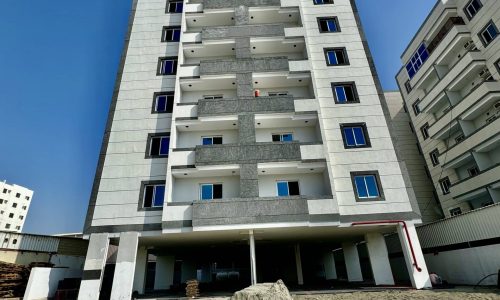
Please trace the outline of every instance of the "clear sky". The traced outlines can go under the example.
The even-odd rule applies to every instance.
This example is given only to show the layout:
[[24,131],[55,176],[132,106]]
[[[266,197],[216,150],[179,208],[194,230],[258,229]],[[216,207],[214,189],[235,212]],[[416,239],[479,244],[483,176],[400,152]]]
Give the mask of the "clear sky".
[[[126,30],[131,0],[91,0],[79,1],[57,0],[0,0],[0,179],[27,187],[35,191],[32,203],[23,232],[47,234],[69,232],[78,232],[82,230],[118,65]],[[436,0],[356,0],[384,90],[397,90],[394,77],[401,66],[400,55],[434,4]]]

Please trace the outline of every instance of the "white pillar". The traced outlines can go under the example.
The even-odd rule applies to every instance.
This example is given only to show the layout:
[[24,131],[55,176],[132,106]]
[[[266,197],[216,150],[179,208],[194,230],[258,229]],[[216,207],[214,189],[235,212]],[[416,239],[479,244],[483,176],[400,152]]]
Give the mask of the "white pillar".
[[365,235],[369,257],[370,262],[376,286],[377,285],[395,285],[394,280],[391,268],[387,249],[384,236],[380,233],[369,233]]
[[140,295],[144,293],[144,289],[146,273],[147,260],[148,256],[148,252],[146,247],[139,247],[138,250],[137,254],[135,271],[133,291],[137,291]]
[[99,233],[95,234],[91,234],[90,236],[88,249],[83,271],[83,274],[78,297],[79,300],[92,300],[99,299],[99,297],[103,272],[106,262],[109,244],[109,235],[106,233]]
[[398,225],[398,234],[402,247],[404,257],[412,284],[413,287],[417,289],[427,288],[431,288],[432,286],[420,244],[416,230],[414,225],[410,223],[407,223],[407,226],[409,237],[411,240],[414,252],[418,265],[421,269],[420,273],[414,265],[414,263],[410,248],[410,245],[404,229],[402,225]]
[[111,294],[111,299],[115,300],[127,300],[131,299],[134,279],[139,233],[137,232],[125,232],[120,234],[119,244],[116,263]]
[[257,283],[256,261],[255,248],[255,242],[253,230],[251,230],[249,231],[250,251],[250,257],[251,277],[251,284],[254,285]]
[[300,245],[298,244],[296,244],[294,248],[295,248],[295,257],[297,274],[298,282],[299,285],[303,285],[304,284],[302,268],[301,259]]
[[335,263],[335,260],[333,251],[329,251],[325,253],[323,258],[325,271],[325,279],[330,280],[339,278],[337,276],[337,275]]
[[362,275],[358,252],[356,244],[352,243],[342,243],[342,247],[343,249],[347,272],[349,282],[359,282],[364,280]]

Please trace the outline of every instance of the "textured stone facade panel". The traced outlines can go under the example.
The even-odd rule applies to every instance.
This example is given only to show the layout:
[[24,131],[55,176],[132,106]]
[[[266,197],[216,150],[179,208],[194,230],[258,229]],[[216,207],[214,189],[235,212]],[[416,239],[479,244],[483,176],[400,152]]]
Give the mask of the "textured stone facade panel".
[[258,72],[289,71],[288,57],[267,57],[265,58],[246,59],[230,60],[211,60],[201,61],[199,71],[201,76],[205,75],[220,74],[235,73]]
[[202,99],[198,101],[198,116],[208,116],[226,114],[251,113],[259,113],[266,112],[270,113],[285,112],[294,112],[294,103],[293,96],[287,95],[288,96],[272,97],[264,97],[240,99],[226,99],[222,100],[216,99]]
[[284,24],[267,24],[265,25],[247,25],[229,26],[211,27],[207,27],[202,29],[202,40],[219,39],[224,39],[246,37],[254,37],[277,36],[285,36],[284,28]]

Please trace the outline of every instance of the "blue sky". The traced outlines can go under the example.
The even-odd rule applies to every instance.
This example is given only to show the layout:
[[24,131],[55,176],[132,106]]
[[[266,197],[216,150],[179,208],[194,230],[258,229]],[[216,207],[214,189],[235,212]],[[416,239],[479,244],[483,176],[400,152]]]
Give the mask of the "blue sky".
[[[1,0],[0,5],[0,86],[0,179],[25,186],[35,191],[32,204],[25,225],[24,232],[49,234],[67,232],[78,232],[82,230],[117,69],[126,30],[131,0],[91,0],[79,1],[57,0]],[[401,66],[399,56],[434,4],[436,0],[356,0],[384,90],[397,90],[394,78],[395,74]]]

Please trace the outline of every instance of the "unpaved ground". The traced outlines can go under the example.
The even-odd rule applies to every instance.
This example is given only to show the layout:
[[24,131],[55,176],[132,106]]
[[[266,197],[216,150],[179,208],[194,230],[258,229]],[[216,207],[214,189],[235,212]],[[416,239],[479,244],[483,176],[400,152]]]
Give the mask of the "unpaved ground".
[[366,299],[373,300],[413,300],[434,299],[439,300],[450,299],[473,300],[500,299],[500,291],[496,290],[485,290],[481,289],[477,290],[469,289],[454,289],[450,290],[428,290],[424,291],[406,290],[393,290],[375,291],[351,292],[331,294],[301,295],[294,296],[294,300],[362,300]]

